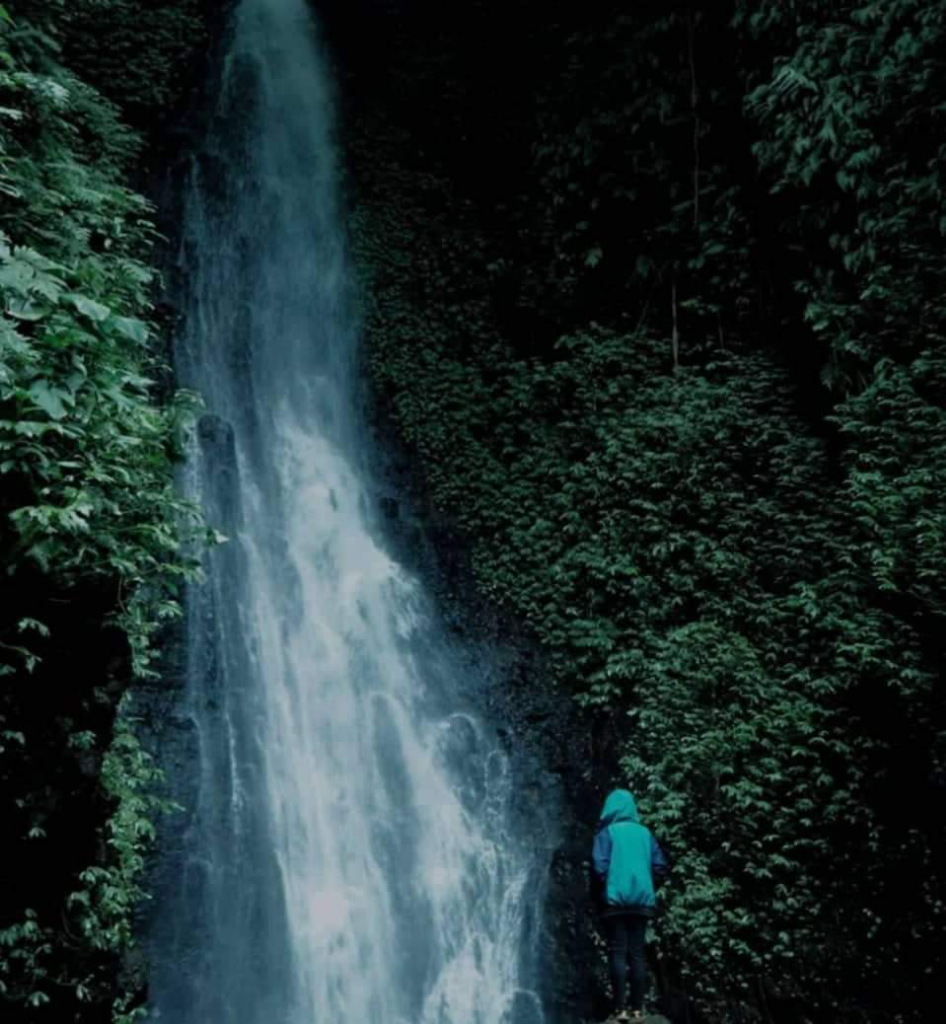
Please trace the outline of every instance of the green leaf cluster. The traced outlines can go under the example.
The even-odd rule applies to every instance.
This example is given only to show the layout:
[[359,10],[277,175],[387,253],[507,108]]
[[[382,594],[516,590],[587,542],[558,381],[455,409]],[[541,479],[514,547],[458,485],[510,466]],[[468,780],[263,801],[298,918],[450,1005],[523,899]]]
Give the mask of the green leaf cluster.
[[117,709],[132,680],[154,675],[152,640],[161,623],[179,616],[179,590],[198,570],[188,545],[203,532],[196,510],[176,496],[172,482],[182,427],[196,407],[193,396],[169,394],[152,302],[157,277],[148,262],[156,236],[149,202],[127,186],[142,147],[113,104],[78,73],[72,55],[87,44],[75,31],[92,14],[131,17],[129,4],[14,1],[0,8],[0,546],[6,581],[0,624],[0,779],[9,877],[18,879],[0,898],[0,993],[5,1021],[129,1019],[140,978],[119,977],[131,943],[134,907],[142,895],[138,880],[158,803],[149,794],[158,776]]

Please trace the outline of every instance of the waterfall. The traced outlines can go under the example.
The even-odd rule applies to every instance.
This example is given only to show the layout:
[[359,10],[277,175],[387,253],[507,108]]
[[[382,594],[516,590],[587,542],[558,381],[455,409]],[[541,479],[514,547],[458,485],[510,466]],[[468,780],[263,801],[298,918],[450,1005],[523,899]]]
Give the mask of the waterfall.
[[179,267],[184,318],[174,350],[179,383],[200,392],[206,405],[183,486],[230,540],[206,555],[206,581],[188,595],[182,689],[171,712],[178,745],[165,759],[170,786],[182,809],[169,820],[145,937],[151,968],[148,1020],[185,1024],[543,1024],[533,951],[546,862],[519,825],[514,768],[493,730],[476,714],[477,670],[445,638],[420,584],[387,553],[376,525],[356,402],[358,328],[339,200],[331,95],[312,19],[304,0],[242,0],[235,8],[217,101],[184,187]]

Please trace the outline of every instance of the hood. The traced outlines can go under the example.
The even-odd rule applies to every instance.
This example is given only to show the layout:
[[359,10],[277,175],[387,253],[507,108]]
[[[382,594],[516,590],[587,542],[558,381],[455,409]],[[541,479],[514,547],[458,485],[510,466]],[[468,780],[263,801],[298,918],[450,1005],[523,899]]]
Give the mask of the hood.
[[601,813],[599,823],[601,827],[620,822],[639,822],[639,816],[634,798],[628,790],[622,789],[615,789],[607,797]]

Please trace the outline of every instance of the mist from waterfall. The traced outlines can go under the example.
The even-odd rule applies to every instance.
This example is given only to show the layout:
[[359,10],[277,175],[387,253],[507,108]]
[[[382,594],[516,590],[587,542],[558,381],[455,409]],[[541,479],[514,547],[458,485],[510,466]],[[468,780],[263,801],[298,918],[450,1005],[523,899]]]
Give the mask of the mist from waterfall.
[[190,168],[184,196],[179,263],[184,321],[174,351],[179,384],[200,391],[206,405],[183,486],[230,539],[206,557],[207,581],[188,596],[184,687],[174,710],[182,753],[167,766],[170,786],[183,808],[169,826],[177,838],[161,856],[159,895],[145,934],[153,965],[148,1019],[182,1024],[542,1024],[544,1018],[534,987],[533,947],[546,864],[518,827],[514,771],[495,734],[476,714],[477,672],[444,637],[420,584],[387,554],[375,523],[355,381],[358,329],[337,181],[332,95],[311,14],[304,0],[241,0],[233,16],[218,101]]

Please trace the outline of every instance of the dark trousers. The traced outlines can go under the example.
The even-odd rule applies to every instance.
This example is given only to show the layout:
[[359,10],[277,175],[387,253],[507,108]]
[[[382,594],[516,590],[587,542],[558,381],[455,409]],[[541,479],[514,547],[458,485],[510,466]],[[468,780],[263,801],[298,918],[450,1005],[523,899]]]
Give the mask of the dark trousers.
[[607,915],[603,920],[607,939],[609,966],[615,1009],[619,1012],[625,1008],[626,986],[629,973],[630,987],[630,1010],[642,1012],[646,985],[645,940],[647,919],[644,915]]

